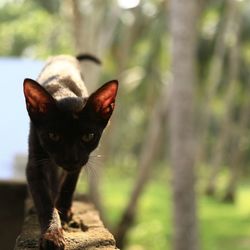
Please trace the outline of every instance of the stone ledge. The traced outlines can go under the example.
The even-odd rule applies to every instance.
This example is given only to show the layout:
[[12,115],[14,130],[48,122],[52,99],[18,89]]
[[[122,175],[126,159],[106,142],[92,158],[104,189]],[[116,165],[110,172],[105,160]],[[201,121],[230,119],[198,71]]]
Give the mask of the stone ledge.
[[[65,250],[107,250],[117,249],[115,245],[115,241],[113,236],[104,226],[102,222],[99,217],[99,215],[92,204],[88,202],[84,201],[85,202],[74,201],[72,209],[74,214],[72,220],[68,225],[64,226],[65,233],[64,234],[66,242]],[[37,250],[40,233],[37,217],[35,214],[28,214],[24,222],[21,234],[17,237],[16,243],[15,250]]]

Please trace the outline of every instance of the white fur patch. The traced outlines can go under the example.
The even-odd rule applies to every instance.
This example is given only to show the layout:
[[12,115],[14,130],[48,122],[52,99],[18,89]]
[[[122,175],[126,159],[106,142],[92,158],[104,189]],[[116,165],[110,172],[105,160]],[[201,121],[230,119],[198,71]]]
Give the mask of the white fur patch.
[[78,62],[74,57],[65,55],[60,55],[62,56],[57,56],[50,58],[40,74],[38,78],[38,81],[55,99],[60,100],[64,98],[71,97],[87,97],[88,93],[84,83],[81,77],[81,74]]

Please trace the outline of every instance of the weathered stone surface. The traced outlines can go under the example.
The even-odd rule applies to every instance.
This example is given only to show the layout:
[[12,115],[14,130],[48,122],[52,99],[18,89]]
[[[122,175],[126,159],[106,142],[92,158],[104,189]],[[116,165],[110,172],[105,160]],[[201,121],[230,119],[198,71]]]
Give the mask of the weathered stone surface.
[[[73,205],[73,211],[74,215],[71,222],[68,225],[64,225],[64,234],[66,242],[66,246],[65,250],[92,250],[103,249],[107,250],[116,249],[114,237],[112,235],[103,225],[99,217],[99,215],[92,204],[87,202],[83,202],[75,201]],[[30,214],[25,219],[21,235],[17,239],[16,243],[15,250],[33,250],[38,249],[38,243],[40,232],[38,223],[37,218],[35,214]]]

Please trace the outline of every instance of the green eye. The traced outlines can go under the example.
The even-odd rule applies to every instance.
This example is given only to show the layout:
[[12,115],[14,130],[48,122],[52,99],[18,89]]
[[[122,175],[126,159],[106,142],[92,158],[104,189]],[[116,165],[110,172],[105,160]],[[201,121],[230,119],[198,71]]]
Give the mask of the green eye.
[[56,142],[60,140],[60,136],[57,134],[52,132],[51,131],[48,135],[51,140]]
[[87,134],[83,134],[81,140],[82,138],[82,141],[87,143],[93,140],[95,136],[95,134],[93,133],[85,133]]

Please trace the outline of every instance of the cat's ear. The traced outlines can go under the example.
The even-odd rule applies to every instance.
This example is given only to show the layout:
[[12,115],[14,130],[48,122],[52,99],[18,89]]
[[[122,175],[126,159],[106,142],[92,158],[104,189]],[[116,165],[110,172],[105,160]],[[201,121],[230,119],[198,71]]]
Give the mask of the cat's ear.
[[51,113],[56,107],[56,103],[54,99],[40,84],[35,81],[31,79],[26,78],[24,81],[23,86],[26,103],[27,110],[31,119],[36,120],[44,117]]
[[93,93],[92,93],[88,99],[87,103],[98,116],[105,121],[109,121],[108,120],[112,114],[113,111],[115,106],[115,99],[117,94],[118,86],[118,82],[117,80],[113,80],[106,83],[101,87],[98,89]]

